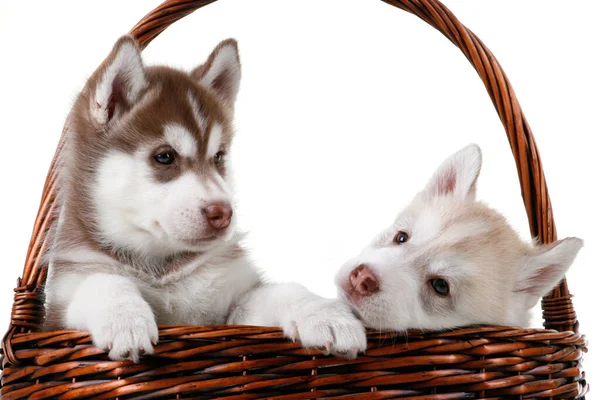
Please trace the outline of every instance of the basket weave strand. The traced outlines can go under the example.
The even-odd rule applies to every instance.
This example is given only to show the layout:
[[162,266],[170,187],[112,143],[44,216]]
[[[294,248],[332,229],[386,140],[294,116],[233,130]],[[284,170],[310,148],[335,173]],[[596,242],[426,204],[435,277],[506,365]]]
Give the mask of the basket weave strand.
[[[278,328],[233,326],[160,326],[160,340],[155,356],[138,363],[109,361],[105,352],[94,347],[88,333],[75,331],[38,332],[42,316],[39,292],[45,281],[46,269],[39,256],[48,245],[45,233],[54,213],[62,145],[68,133],[65,129],[49,171],[22,276],[17,283],[11,323],[2,343],[3,351],[2,399],[159,398],[253,399],[257,398],[302,399],[328,398],[355,399],[424,398],[428,399],[497,398],[583,398],[588,389],[580,363],[586,348],[586,338],[578,333],[578,325],[566,279],[541,301],[546,330],[503,327],[473,327],[445,332],[369,332],[369,350],[356,360],[348,361],[327,357],[287,341]],[[511,85],[496,59],[475,34],[461,24],[447,8],[437,0],[382,0],[417,16],[438,30],[462,51],[480,76],[503,124],[514,156],[532,236],[542,243],[551,243],[557,239],[552,210],[541,162],[533,136]],[[130,32],[143,49],[173,22],[216,0],[168,0],[144,17]]]

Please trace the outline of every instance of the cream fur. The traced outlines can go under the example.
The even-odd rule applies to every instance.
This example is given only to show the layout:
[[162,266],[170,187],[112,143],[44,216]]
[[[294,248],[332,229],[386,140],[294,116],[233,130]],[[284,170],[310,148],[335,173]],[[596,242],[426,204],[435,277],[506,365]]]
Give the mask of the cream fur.
[[[366,325],[373,328],[404,330],[409,328],[426,329],[445,329],[474,324],[525,326],[529,323],[530,309],[562,279],[582,245],[581,239],[569,238],[552,245],[532,246],[522,241],[501,214],[475,199],[475,187],[481,164],[481,153],[477,145],[471,145],[451,156],[440,166],[426,186],[398,216],[395,221],[355,258],[348,261],[337,274],[336,281],[340,296],[358,312]],[[357,299],[349,282],[349,274],[360,265],[367,265],[379,281],[380,291]],[[441,296],[434,291],[430,280],[439,278],[446,280],[450,288],[450,296]],[[409,233],[409,240],[403,244],[394,243],[393,238],[398,230]]]

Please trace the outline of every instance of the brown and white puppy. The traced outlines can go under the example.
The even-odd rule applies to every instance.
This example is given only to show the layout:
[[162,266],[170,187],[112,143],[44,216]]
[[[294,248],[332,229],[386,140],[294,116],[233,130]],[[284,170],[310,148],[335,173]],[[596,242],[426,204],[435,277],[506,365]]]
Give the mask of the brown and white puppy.
[[393,223],[379,234],[357,257],[348,261],[341,269],[336,278],[340,297],[354,307],[367,326],[380,329],[404,330],[409,328],[439,330],[474,324],[524,326],[528,324],[531,308],[561,280],[572,263],[583,243],[579,238],[568,238],[552,244],[532,246],[522,241],[501,214],[475,199],[476,183],[481,167],[481,153],[478,146],[471,145],[451,156],[440,166],[425,187],[397,217]]
[[46,329],[70,328],[90,331],[97,347],[108,349],[111,359],[130,358],[137,361],[141,353],[151,353],[158,338],[157,324],[242,324],[280,326],[290,338],[301,340],[304,345],[352,357],[367,347],[364,329],[349,307],[340,301],[322,298],[295,284],[265,284],[239,244],[240,235],[236,233],[228,152],[233,136],[233,109],[240,82],[240,65],[236,41],[227,40],[218,45],[204,64],[188,73],[165,67],[144,67],[136,42],[124,36],[115,45],[111,53],[91,77],[76,101],[67,122],[68,134],[61,160],[60,216],[54,229],[52,246],[48,255],[50,263],[46,288]]

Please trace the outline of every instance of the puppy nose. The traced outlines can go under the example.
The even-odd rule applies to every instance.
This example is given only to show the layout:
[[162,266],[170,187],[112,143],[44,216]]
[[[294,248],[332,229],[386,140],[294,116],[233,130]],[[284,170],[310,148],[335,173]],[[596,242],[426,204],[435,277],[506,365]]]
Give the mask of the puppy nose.
[[350,275],[350,283],[355,292],[362,296],[366,296],[371,295],[375,293],[379,290],[379,283],[376,277],[371,271],[368,266],[363,264],[358,267],[354,269]]
[[216,204],[211,204],[205,207],[202,211],[205,215],[207,219],[209,224],[214,228],[219,230],[228,227],[231,221],[232,213],[232,207],[228,204],[218,204],[214,203]]

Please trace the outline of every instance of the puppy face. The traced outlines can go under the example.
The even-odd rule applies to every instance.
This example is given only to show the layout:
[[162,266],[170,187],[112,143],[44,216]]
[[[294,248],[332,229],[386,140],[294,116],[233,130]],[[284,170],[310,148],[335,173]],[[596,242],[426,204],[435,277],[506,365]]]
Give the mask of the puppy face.
[[521,242],[517,234],[500,214],[483,204],[475,201],[475,186],[481,163],[481,155],[477,146],[469,146],[451,157],[442,164],[426,186],[383,232],[354,259],[348,261],[337,274],[336,281],[340,296],[353,306],[368,327],[401,330],[412,328],[437,330],[475,324],[527,325],[528,310],[562,278],[581,246],[580,239],[567,239],[557,244],[532,248]]
[[87,217],[92,218],[91,227],[97,241],[110,246],[149,255],[166,255],[184,251],[203,251],[232,236],[235,211],[232,205],[232,190],[228,172],[229,166],[228,154],[232,136],[232,122],[233,106],[239,85],[240,67],[236,43],[230,39],[218,45],[205,64],[188,74],[165,67],[144,67],[135,43],[127,36],[117,43],[111,54],[84,90],[84,105],[77,110],[75,121],[78,134],[75,146],[80,149],[77,162],[80,168],[90,173],[73,176],[86,182]]

